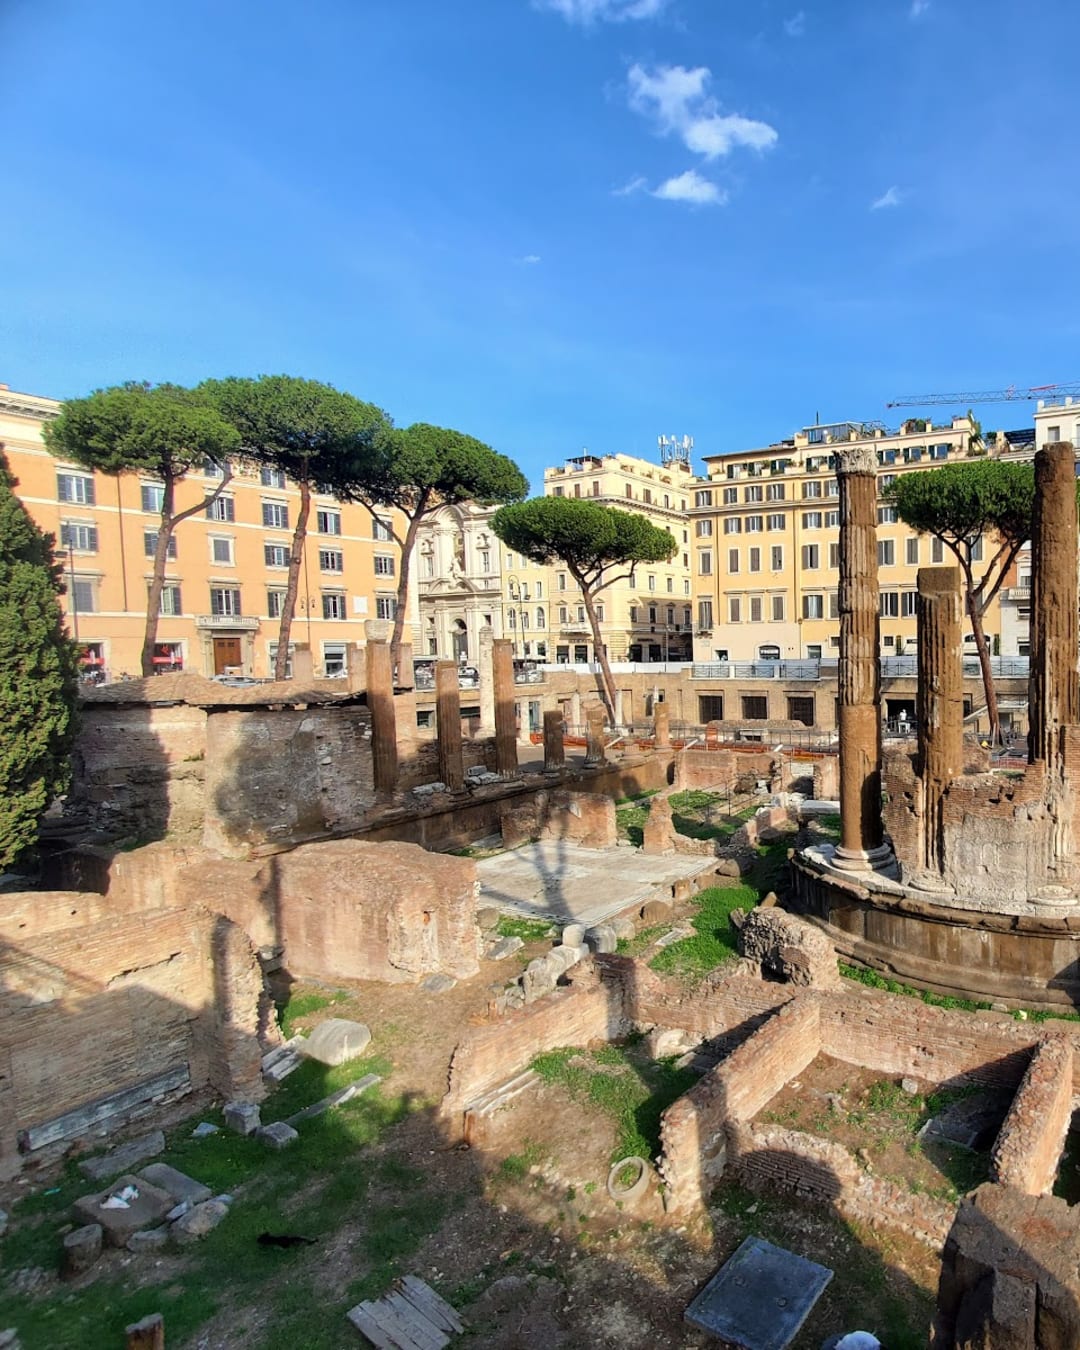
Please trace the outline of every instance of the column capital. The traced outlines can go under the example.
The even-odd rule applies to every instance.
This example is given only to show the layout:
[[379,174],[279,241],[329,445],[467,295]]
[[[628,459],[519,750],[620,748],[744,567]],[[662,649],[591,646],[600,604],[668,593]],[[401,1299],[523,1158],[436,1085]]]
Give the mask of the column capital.
[[876,474],[878,465],[876,452],[872,447],[861,445],[840,446],[834,451],[837,465],[836,471],[839,476],[854,474]]

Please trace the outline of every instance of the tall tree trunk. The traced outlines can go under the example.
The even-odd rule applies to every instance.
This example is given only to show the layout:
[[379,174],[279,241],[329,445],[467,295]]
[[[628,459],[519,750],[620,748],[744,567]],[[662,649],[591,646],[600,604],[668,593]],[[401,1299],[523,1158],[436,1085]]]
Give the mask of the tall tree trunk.
[[610,725],[614,729],[616,725],[615,709],[616,695],[614,680],[601,634],[595,607],[593,594],[580,577],[575,576],[581,588],[584,604],[594,638],[594,654],[601,671],[601,677],[598,681],[598,689],[605,706]]
[[[419,495],[409,520],[404,540],[401,545],[400,570],[396,592],[396,605],[391,644],[391,664],[399,668],[398,679],[399,684],[403,682],[404,672],[400,672],[400,661],[409,590],[409,566],[420,523],[430,500],[431,493],[425,488]],[[407,677],[411,685],[412,674],[410,670]]]
[[174,529],[173,513],[175,493],[175,479],[170,473],[164,477],[161,513],[155,546],[152,575],[148,593],[146,619],[141,657],[141,672],[143,677],[151,677],[154,673],[153,661],[169,543]]
[[303,474],[299,480],[300,507],[292,539],[286,592],[280,617],[278,643],[275,658],[274,679],[279,681],[287,679],[291,630],[298,590],[299,578],[306,538],[308,517],[310,513],[311,490],[306,461]]
[[966,590],[967,607],[972,626],[981,668],[990,727],[990,742],[995,745],[1000,743],[1000,725],[996,694],[990,661],[988,646],[982,622],[982,613],[970,585],[970,576]]

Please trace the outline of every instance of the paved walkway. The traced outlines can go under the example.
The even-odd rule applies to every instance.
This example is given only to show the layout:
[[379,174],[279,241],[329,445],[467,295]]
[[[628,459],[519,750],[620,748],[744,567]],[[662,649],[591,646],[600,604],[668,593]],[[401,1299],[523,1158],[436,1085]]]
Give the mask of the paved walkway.
[[670,887],[677,879],[694,875],[708,865],[708,859],[676,854],[649,856],[635,848],[590,849],[562,841],[540,841],[477,862],[481,890],[480,902],[525,917],[545,918],[562,922],[582,922],[589,927],[652,897],[657,886]]

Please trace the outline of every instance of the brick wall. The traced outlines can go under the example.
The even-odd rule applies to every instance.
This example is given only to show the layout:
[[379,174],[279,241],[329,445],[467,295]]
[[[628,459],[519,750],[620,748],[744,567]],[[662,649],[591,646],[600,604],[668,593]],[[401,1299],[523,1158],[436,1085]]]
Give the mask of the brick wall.
[[991,1163],[991,1179],[1017,1188],[1032,1196],[1049,1194],[1053,1186],[1072,1115],[1074,1045],[1062,1035],[1047,1036],[1038,1044],[993,1148]]

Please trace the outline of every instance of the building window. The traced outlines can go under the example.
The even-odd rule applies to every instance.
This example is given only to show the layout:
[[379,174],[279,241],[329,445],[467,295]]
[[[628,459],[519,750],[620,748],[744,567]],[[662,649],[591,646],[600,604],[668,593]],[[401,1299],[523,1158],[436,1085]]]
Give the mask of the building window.
[[944,559],[944,545],[942,539],[935,537],[931,537],[931,564],[938,564],[942,563]]
[[898,592],[881,592],[879,598],[879,617],[899,617],[899,602],[900,598]]
[[594,480],[591,485],[591,495],[597,498],[600,494],[600,481]]
[[830,569],[837,569],[839,565],[839,546],[836,542],[829,545],[829,565]]
[[95,525],[73,522],[62,522],[60,529],[60,540],[62,548],[80,552],[96,553],[98,549],[98,531]]
[[164,489],[162,485],[154,484],[140,484],[140,492],[141,510],[147,513],[160,514],[162,509]]
[[891,540],[878,540],[877,545],[877,558],[879,567],[893,565],[895,561],[895,541]]
[[767,518],[767,528],[771,531],[783,530],[785,526],[785,518],[783,514],[770,514]]
[[817,570],[820,566],[820,546],[815,544],[802,545],[801,553],[802,565],[803,570]]
[[907,565],[918,565],[919,561],[919,540],[917,536],[912,536],[906,539],[905,548],[905,557]]
[[806,726],[813,726],[815,722],[815,700],[813,695],[789,695],[787,700],[788,704],[788,720],[801,723]]
[[783,550],[782,546],[774,546],[770,546],[770,562],[771,570],[776,571],[782,570],[783,566]]
[[389,596],[376,596],[376,618],[386,620],[393,620],[396,615],[396,598]]
[[559,572],[556,579],[557,583],[557,589],[564,592],[567,588],[567,574],[563,572]]
[[737,503],[738,499],[738,489],[734,487],[727,487],[722,490],[722,504],[727,505],[732,505]]
[[631,483],[625,483],[625,495],[627,499],[633,499],[633,491]]
[[[275,667],[279,643],[275,640],[267,643],[268,663],[268,670],[272,677]],[[292,679],[293,673],[293,666],[294,644],[290,642],[288,648],[288,652],[285,671],[285,679]]]
[[1059,443],[1061,439],[1061,429],[1059,425],[1056,425],[1047,427],[1047,443]]
[[881,506],[877,508],[877,516],[878,524],[895,524],[898,520],[898,516],[897,507],[890,505],[885,506]]
[[748,570],[752,573],[761,572],[761,549],[758,547],[751,547],[749,551]]
[[163,616],[178,616],[182,614],[181,587],[177,584],[168,584],[162,587],[159,609],[159,614]]
[[319,509],[316,513],[316,522],[317,532],[321,534],[340,536],[342,532],[341,523],[341,513],[334,510]]
[[270,501],[262,501],[262,522],[264,526],[276,529],[288,529],[288,507],[286,503]]
[[713,498],[711,490],[698,490],[695,495],[695,507],[707,507],[712,505]]
[[[655,574],[648,574],[648,589],[651,593],[656,591],[656,578]],[[709,555],[711,561],[711,552]]]
[[206,515],[207,520],[231,523],[235,521],[235,515],[234,500],[231,496],[222,494],[207,504]]
[[767,695],[743,695],[741,699],[742,707],[742,718],[748,720],[768,720],[768,706]]
[[740,570],[740,555],[738,549],[728,549],[728,570],[729,574],[734,575],[738,574]]
[[323,678],[336,678],[344,676],[346,672],[346,645],[342,642],[323,642],[322,646],[323,666]]
[[96,609],[96,582],[92,580],[75,578],[67,581],[68,607],[72,612],[81,614],[94,613]]
[[814,499],[821,498],[823,494],[823,489],[821,481],[807,481],[802,484],[802,495],[803,499]]
[[983,561],[983,537],[980,536],[972,543],[970,556],[972,561]]
[[212,458],[206,456],[203,463],[203,475],[209,478],[222,479],[225,475],[225,466]]
[[565,625],[569,622],[569,613],[567,605],[560,605],[558,608],[558,616],[560,624]]
[[674,581],[673,577],[669,576],[666,579],[666,589],[668,593],[673,593],[674,587]]
[[821,619],[824,615],[824,598],[822,594],[805,594],[802,598],[802,611],[804,619]]
[[546,626],[546,621],[545,612],[542,607],[538,607],[536,611],[536,627],[543,630]]
[[828,596],[828,617],[836,620],[839,616],[839,601],[838,592],[832,590]]
[[839,525],[839,512],[835,510],[824,512],[824,518],[825,528],[837,528]]
[[761,515],[751,515],[746,517],[746,533],[757,533],[763,531],[764,519]]
[[[707,576],[712,574],[712,566],[713,556],[711,550],[700,550],[698,556],[698,569],[699,575]],[[732,549],[732,553],[737,552]]]
[[742,532],[742,520],[738,517],[727,517],[724,521],[724,534],[728,535],[733,534],[738,534]]
[[342,593],[330,592],[324,592],[321,597],[322,603],[322,615],[325,620],[339,621],[346,619],[346,608],[345,597]]
[[749,621],[752,623],[758,623],[762,622],[762,598],[758,596],[752,596],[749,600]]
[[479,563],[481,573],[488,573],[491,569],[491,555],[490,550],[481,550],[479,553]]
[[702,599],[698,601],[698,629],[705,632],[711,631],[713,624],[713,603],[712,599]]
[[914,617],[917,612],[917,592],[913,590],[909,591],[905,591],[901,593],[901,617]]
[[96,501],[93,476],[73,473],[57,473],[57,496],[59,501],[84,505],[94,505]]
[[825,496],[828,498],[839,498],[839,481],[834,478],[826,481],[825,486]]
[[274,588],[267,588],[267,616],[272,619],[279,619],[283,611],[286,594],[285,590]]
[[234,565],[234,542],[232,538],[211,536],[210,541],[211,559],[214,564]]
[[764,497],[763,485],[757,484],[753,485],[748,485],[744,490],[744,501],[748,503],[757,503],[763,501]]
[[260,470],[260,482],[262,486],[282,490],[286,488],[286,479],[283,471],[267,466],[262,466]]
[[804,529],[819,529],[823,527],[823,513],[819,512],[804,512],[802,515],[802,525]]
[[[343,573],[343,551],[331,549],[319,549],[319,566],[321,572]],[[376,564],[380,560],[376,559]]]
[[373,537],[376,541],[383,542],[389,542],[393,540],[392,522],[384,518],[375,517],[373,523]]
[[722,695],[699,695],[699,720],[704,724],[715,721],[723,721],[724,700]]
[[785,500],[786,492],[786,485],[781,482],[767,484],[766,489],[766,499],[769,501],[781,501]]
[[729,622],[733,624],[741,622],[741,601],[739,597],[729,597],[728,608],[728,614]]
[[695,536],[701,538],[713,537],[713,519],[700,519],[695,522]]
[[782,622],[785,618],[785,597],[782,595],[774,595],[771,599],[771,613],[772,621],[777,622]]
[[[158,535],[157,531],[147,530],[144,534],[144,556],[151,557],[155,556]],[[177,557],[177,539],[175,533],[169,537],[166,554],[167,559],[174,561]]]
[[210,587],[210,594],[211,614],[215,616],[228,617],[238,617],[242,615],[241,598],[240,588],[232,588]]
[[264,548],[264,559],[266,567],[281,568],[288,568],[290,557],[290,550],[288,545],[275,543],[265,543]]

